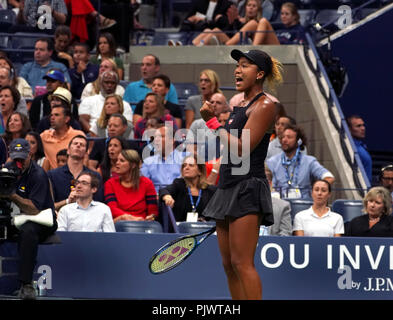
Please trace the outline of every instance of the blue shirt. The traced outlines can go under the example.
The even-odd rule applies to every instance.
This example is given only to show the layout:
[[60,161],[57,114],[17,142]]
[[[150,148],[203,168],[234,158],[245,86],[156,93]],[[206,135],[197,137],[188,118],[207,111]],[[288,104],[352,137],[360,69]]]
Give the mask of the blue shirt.
[[[54,199],[55,203],[63,200],[67,199],[71,191],[71,181],[75,179],[69,169],[67,164],[63,166],[49,171],[48,172],[48,176],[51,181],[52,185]],[[93,199],[96,201],[104,202],[104,191],[101,177],[98,172],[93,171],[84,166],[82,171],[87,171],[92,172],[98,177],[100,182],[99,187],[96,193],[94,194]]]
[[85,70],[81,73],[77,73],[77,67],[69,69],[69,74],[72,82],[71,89],[72,97],[75,99],[81,99],[81,95],[86,84],[94,81],[97,79],[99,72],[99,66],[94,64],[88,63]]
[[[141,80],[129,83],[126,89],[124,94],[123,99],[132,105],[134,111],[136,104],[140,101],[145,99],[146,94],[152,91],[144,82],[142,78]],[[165,100],[173,103],[178,104],[178,100],[177,93],[175,88],[172,83],[168,92],[166,96],[165,95]]]
[[[283,164],[282,159],[283,151],[267,160],[267,165],[273,174],[273,186],[275,190],[280,192],[282,198],[287,198],[289,190],[295,188],[300,189],[301,194],[301,198],[311,198],[311,186],[312,180],[324,178],[330,172],[317,161],[315,157],[299,153],[299,159],[298,163],[293,161],[288,167],[288,170]],[[291,186],[289,183],[288,185],[288,176],[292,176],[292,172],[293,174]]]
[[3,134],[5,131],[5,125],[3,117],[0,111],[0,134]]
[[50,60],[50,62],[44,67],[38,64],[34,61],[25,63],[22,67],[19,75],[25,79],[31,87],[35,94],[35,86],[46,86],[46,80],[43,78],[49,70],[55,68],[60,70],[64,73],[65,81],[71,84],[71,80],[66,67],[64,64]]
[[306,42],[305,30],[303,26],[299,23],[298,24],[288,27],[286,27],[283,25],[275,30],[276,35],[281,45],[282,44],[302,44]]
[[367,149],[367,146],[360,140],[353,138],[353,140],[357,149],[360,158],[370,183],[372,182],[372,159]]
[[164,159],[159,155],[150,156],[144,160],[141,170],[141,174],[146,177],[150,179],[153,183],[155,187],[157,192],[160,188],[165,186],[171,184],[175,178],[179,178],[181,175],[181,167],[183,160],[187,153],[181,152],[175,149],[169,156]]

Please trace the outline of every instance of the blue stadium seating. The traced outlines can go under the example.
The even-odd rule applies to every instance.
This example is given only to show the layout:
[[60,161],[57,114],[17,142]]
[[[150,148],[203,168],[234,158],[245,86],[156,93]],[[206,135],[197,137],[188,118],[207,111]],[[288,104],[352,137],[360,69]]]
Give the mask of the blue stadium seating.
[[185,105],[186,102],[188,98],[189,97],[193,95],[198,95],[199,91],[198,86],[193,83],[174,83],[178,97],[179,103],[181,105]]
[[2,9],[4,10],[0,10],[0,32],[5,32],[15,23],[16,19],[16,15],[14,11],[10,9]]
[[27,62],[30,62],[34,60],[34,50],[32,49],[4,49],[4,50],[9,58],[14,64],[17,63],[23,64]]
[[274,5],[270,0],[264,0],[262,4],[262,9],[263,17],[270,21],[275,14],[275,10]]
[[18,62],[14,62],[13,64],[15,72],[17,73],[15,74],[19,74],[20,71],[23,65],[22,63]]
[[338,30],[338,26],[337,24],[338,20],[342,14],[338,13],[338,9],[323,9],[325,10],[321,10],[316,14],[315,19],[314,19],[316,23],[318,23],[325,28],[329,30],[334,31]]
[[304,27],[306,28],[312,24],[316,15],[316,10],[310,9],[306,10],[298,10],[298,11],[300,18],[300,24]]
[[291,214],[292,220],[294,219],[295,215],[299,212],[310,208],[311,205],[312,207],[313,202],[312,200],[304,199],[298,199],[286,198],[283,200],[290,202],[291,206]]
[[0,34],[0,47],[1,51],[3,49],[7,49],[9,46],[9,35],[6,33],[2,34]]
[[163,232],[162,227],[160,223],[156,221],[119,221],[115,223],[115,226],[116,232],[142,233],[161,233]]
[[46,37],[43,33],[39,33],[17,32],[13,35],[12,40],[12,48],[17,49],[34,49],[36,40],[39,38]]
[[125,90],[127,86],[130,82],[131,81],[124,80],[120,80],[119,85],[121,85]]
[[362,209],[363,208],[363,204],[362,200],[354,200],[338,199],[333,202],[332,207],[332,211],[341,214],[345,223],[350,221],[354,218],[363,214]]
[[159,27],[169,27],[172,23],[173,15],[174,11],[187,12],[192,4],[192,0],[157,0],[156,12],[157,20],[156,25]]
[[179,233],[190,233],[188,234],[198,233],[209,230],[210,229],[216,225],[214,221],[209,221],[207,222],[179,222],[178,227]]

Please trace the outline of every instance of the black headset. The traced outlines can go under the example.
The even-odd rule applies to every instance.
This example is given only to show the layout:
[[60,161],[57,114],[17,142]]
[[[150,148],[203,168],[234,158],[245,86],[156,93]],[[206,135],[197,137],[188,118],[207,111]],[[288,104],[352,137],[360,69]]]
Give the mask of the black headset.
[[387,165],[382,168],[381,168],[379,176],[379,179],[381,182],[383,174],[385,170],[392,171],[393,171],[393,166],[392,164],[388,164],[390,165]]
[[11,79],[14,78],[15,72],[14,67],[11,67],[9,70],[10,77]]

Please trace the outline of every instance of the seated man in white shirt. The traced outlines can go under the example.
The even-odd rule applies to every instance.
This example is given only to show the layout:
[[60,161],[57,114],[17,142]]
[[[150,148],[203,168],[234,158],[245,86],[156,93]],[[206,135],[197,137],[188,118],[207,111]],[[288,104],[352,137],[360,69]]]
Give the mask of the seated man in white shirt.
[[93,201],[93,194],[98,190],[99,184],[98,178],[91,172],[83,171],[74,183],[75,187],[72,192],[76,200],[77,201],[63,206],[59,211],[57,220],[58,224],[58,231],[101,232],[116,232],[115,229],[110,208],[104,203]]
[[[91,130],[90,129],[96,122],[100,116],[103,108],[104,108],[105,98],[107,95],[115,93],[116,86],[119,82],[119,78],[116,72],[109,70],[100,75],[99,77],[101,89],[99,94],[87,97],[82,100],[79,106],[78,110],[79,116],[79,120],[82,126],[83,130],[87,133]],[[124,111],[123,112],[124,117],[132,124],[133,113],[131,107],[127,102],[123,100]]]

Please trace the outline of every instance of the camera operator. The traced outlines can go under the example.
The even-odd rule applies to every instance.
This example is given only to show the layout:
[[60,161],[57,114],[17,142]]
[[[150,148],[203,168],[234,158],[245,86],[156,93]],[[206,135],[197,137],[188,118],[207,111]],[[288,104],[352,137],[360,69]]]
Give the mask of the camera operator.
[[29,142],[23,139],[18,139],[13,140],[10,144],[9,151],[10,157],[12,161],[5,164],[5,167],[14,171],[19,171],[16,186],[15,192],[9,195],[0,195],[0,198],[6,199],[13,202],[20,210],[22,214],[29,215],[36,215],[48,208],[52,209],[53,221],[53,225],[49,227],[43,225],[32,221],[27,221],[18,227],[19,230],[12,226],[10,231],[11,235],[18,235],[19,268],[18,273],[18,278],[21,283],[21,287],[18,296],[23,299],[36,299],[36,294],[32,284],[33,272],[35,267],[38,250],[38,244],[56,231],[57,225],[54,207],[54,203],[51,194],[49,180],[44,170],[31,160],[30,147]]

